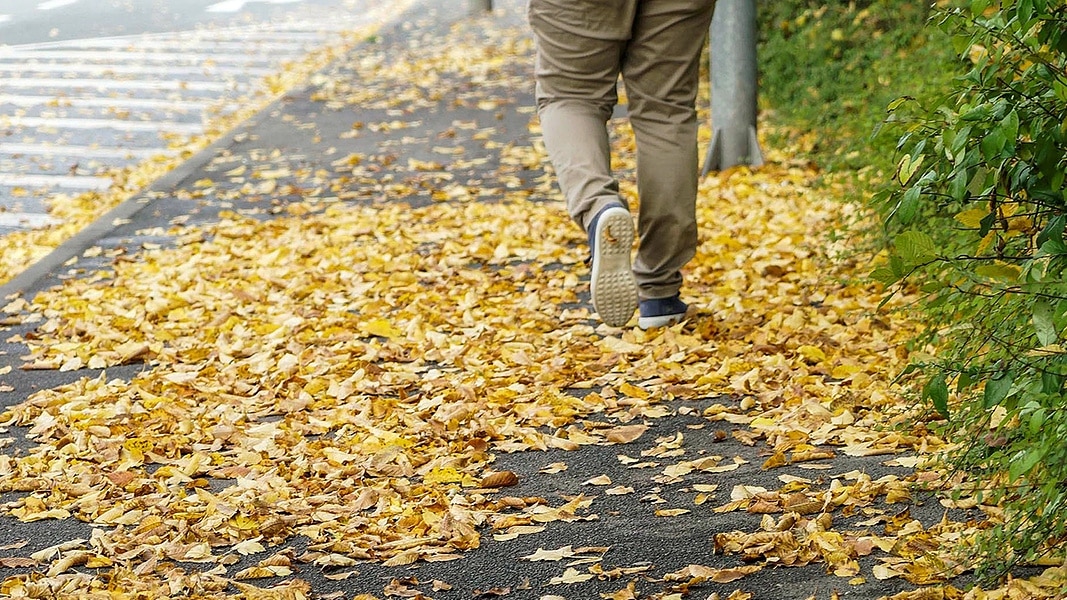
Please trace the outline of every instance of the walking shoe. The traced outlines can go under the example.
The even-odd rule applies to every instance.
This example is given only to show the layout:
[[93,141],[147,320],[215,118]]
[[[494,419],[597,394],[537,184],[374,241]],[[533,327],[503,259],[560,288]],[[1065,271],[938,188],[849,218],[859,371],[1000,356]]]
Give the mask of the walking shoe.
[[603,209],[594,217],[589,230],[589,241],[591,253],[591,292],[593,306],[602,321],[611,327],[621,327],[628,322],[638,304],[637,285],[631,267],[631,252],[635,234],[632,217],[626,208],[617,203]]
[[669,326],[680,322],[685,316],[688,306],[680,300],[680,296],[677,294],[668,298],[650,299],[640,301],[640,314],[638,322],[638,327],[643,330],[652,328]]

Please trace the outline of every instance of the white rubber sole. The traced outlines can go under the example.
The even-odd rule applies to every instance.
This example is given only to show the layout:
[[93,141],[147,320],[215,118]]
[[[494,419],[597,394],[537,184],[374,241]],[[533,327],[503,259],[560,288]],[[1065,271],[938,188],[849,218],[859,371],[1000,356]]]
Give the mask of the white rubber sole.
[[600,214],[594,234],[594,249],[591,268],[591,294],[594,308],[603,322],[611,327],[621,327],[629,321],[638,305],[638,290],[631,266],[631,253],[635,234],[632,217],[627,210],[621,207],[610,207]]
[[651,317],[639,317],[638,322],[638,327],[643,330],[662,327],[667,327],[679,323],[685,318],[686,313],[677,313],[675,314],[663,315]]

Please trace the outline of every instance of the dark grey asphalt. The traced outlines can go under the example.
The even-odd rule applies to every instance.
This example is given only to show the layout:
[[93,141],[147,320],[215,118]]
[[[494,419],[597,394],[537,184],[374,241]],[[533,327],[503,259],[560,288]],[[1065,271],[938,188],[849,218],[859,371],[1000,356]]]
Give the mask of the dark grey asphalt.
[[[369,593],[383,598],[383,587],[393,579],[407,579],[409,587],[431,598],[461,600],[498,595],[515,600],[537,599],[549,595],[588,600],[621,589],[632,579],[644,597],[670,591],[662,576],[692,563],[721,568],[741,565],[737,558],[712,553],[712,535],[737,529],[755,531],[760,515],[712,512],[738,483],[779,488],[778,475],[788,473],[813,478],[813,471],[787,468],[764,473],[759,447],[745,447],[731,437],[717,444],[712,437],[715,428],[689,429],[708,422],[699,417],[701,408],[716,402],[731,403],[731,398],[712,398],[686,403],[695,410],[652,421],[653,429],[637,442],[626,446],[586,447],[574,452],[531,452],[497,456],[496,468],[518,472],[521,485],[505,490],[511,496],[544,496],[552,500],[584,492],[597,497],[590,510],[597,519],[575,523],[551,523],[543,533],[500,543],[485,535],[481,546],[459,561],[388,568],[369,563],[358,566],[359,576],[332,582],[316,566],[299,566],[296,575],[310,582],[315,595]],[[192,189],[199,179],[212,178],[221,189],[231,185],[222,172],[252,161],[251,155],[278,150],[293,166],[329,169],[331,160],[353,152],[374,154],[410,131],[361,135],[354,139],[339,139],[337,133],[348,130],[354,121],[375,122],[393,118],[380,110],[334,111],[311,99],[311,86],[291,94],[121,208],[23,276],[0,289],[0,297],[17,292],[29,297],[67,277],[107,267],[103,259],[81,259],[73,266],[64,264],[90,246],[137,248],[147,242],[167,242],[166,238],[147,238],[135,232],[168,223],[175,217],[188,215],[190,224],[214,222],[223,206],[213,200],[181,200],[173,192]],[[871,562],[863,563],[867,585],[851,586],[847,580],[826,574],[824,564],[798,568],[769,568],[731,584],[701,584],[689,597],[705,599],[718,592],[724,598],[740,587],[758,599],[827,598],[837,589],[842,597],[871,599],[911,587],[898,579],[880,582],[871,575]],[[639,455],[655,438],[685,432],[689,459],[703,453],[742,457],[750,461],[734,472],[707,475],[701,483],[719,484],[717,500],[694,507],[693,480],[671,487],[652,482],[650,470],[626,469],[616,458],[617,454]],[[564,546],[610,546],[603,559],[604,568],[650,566],[647,572],[614,581],[591,581],[570,585],[549,585],[549,580],[564,573],[563,562],[530,562],[519,559],[540,548],[555,549]],[[443,35],[453,23],[465,20],[464,2],[426,0],[415,14],[402,19],[409,24],[385,32],[380,42],[353,51],[388,56],[420,35]],[[0,556],[22,556],[65,539],[89,536],[90,527],[71,520],[22,524],[10,517],[0,517],[0,546],[25,538],[25,548],[0,552]],[[0,380],[16,389],[0,393],[0,405],[17,404],[35,390],[54,387],[78,377],[98,375],[94,370],[71,373],[19,371],[21,344],[0,344],[0,368],[10,364],[16,368]],[[422,121],[421,141],[403,146],[404,155],[429,160],[435,139],[458,119],[486,119],[486,112],[462,109],[447,92],[434,107],[416,109],[403,118]],[[529,108],[532,104],[532,84],[514,90],[516,102],[503,108],[492,122],[496,142],[529,144]],[[825,478],[859,468],[877,477],[889,472],[882,457],[840,460]],[[615,484],[633,486],[635,494],[610,497],[581,482],[606,473]],[[508,1],[497,19],[521,27],[523,11],[518,1]],[[929,523],[940,520],[942,508],[932,503],[913,509],[913,515]],[[693,512],[672,518],[656,517],[653,511],[666,507],[689,507]],[[29,446],[23,431],[12,430],[8,454]],[[469,174],[471,178],[490,177],[497,164],[492,159]],[[553,462],[566,462],[569,468],[558,474],[541,474],[537,471]],[[135,365],[108,371],[109,377],[129,377],[142,367]],[[656,490],[669,504],[656,505],[636,500]],[[30,325],[0,330],[3,339],[32,330]],[[433,592],[429,585],[434,580],[446,581],[453,589]],[[530,73],[530,64],[509,65],[513,73]],[[0,569],[1,579],[27,569]],[[290,545],[300,553],[306,541],[294,538]],[[470,82],[456,80],[454,89],[473,89]],[[128,219],[126,225],[111,226],[116,216]],[[241,568],[264,558],[248,556]],[[333,156],[323,155],[329,145],[339,149]],[[531,179],[544,175],[536,168],[526,175]],[[5,494],[0,501],[10,501],[17,496]]]

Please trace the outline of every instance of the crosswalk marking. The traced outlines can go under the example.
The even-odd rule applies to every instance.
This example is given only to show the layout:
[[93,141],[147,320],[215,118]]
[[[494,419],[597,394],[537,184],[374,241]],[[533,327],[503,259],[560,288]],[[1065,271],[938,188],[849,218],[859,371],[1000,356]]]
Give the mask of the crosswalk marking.
[[[267,39],[263,37],[248,37],[238,41],[201,39],[191,38],[187,40],[166,39],[162,40],[147,40],[139,42],[136,46],[139,50],[156,51],[170,49],[176,49],[183,52],[187,52],[191,50],[214,52],[226,51],[247,55],[249,50],[266,51],[283,51],[288,52],[304,50],[314,45],[310,40],[287,40]],[[92,40],[82,43],[80,47],[88,49],[92,48],[121,49],[129,44],[128,40],[114,39],[107,40]]]
[[[212,5],[205,9],[209,12],[239,12],[245,5],[256,0],[225,0]],[[273,4],[283,4],[297,2],[302,0],[258,0],[261,2]]]
[[48,0],[38,4],[37,8],[40,10],[52,10],[76,3],[79,0]]
[[[41,50],[35,52],[33,58],[38,60],[57,59],[66,59],[84,61],[116,61],[159,62],[183,64],[224,63],[239,65],[265,65],[274,63],[273,54],[258,57],[247,53],[196,53],[187,51],[183,52],[176,51],[172,52],[117,51],[69,50]],[[25,61],[28,57],[23,53],[16,53],[13,49],[0,47],[0,61],[9,62]]]
[[31,79],[17,78],[0,78],[0,89],[23,88],[85,88],[101,90],[127,89],[134,90],[179,91],[183,90],[221,92],[232,89],[232,85],[218,82],[161,80],[137,80],[119,79],[113,80],[90,78],[35,78]]
[[201,123],[191,123],[156,121],[135,121],[112,119],[25,117],[16,117],[6,119],[0,118],[0,123],[6,123],[9,127],[53,128],[57,129],[92,130],[106,129],[119,131],[138,132],[157,132],[164,131],[182,134],[195,134],[204,131]]
[[25,107],[41,106],[59,108],[88,108],[172,110],[182,112],[190,112],[203,111],[217,99],[175,99],[102,97],[26,95],[0,94],[0,105],[11,105]]
[[16,230],[21,229],[35,229],[60,223],[59,220],[46,213],[36,213],[0,211],[0,228]]
[[[303,59],[309,51],[337,40],[354,29],[387,20],[409,4],[409,0],[371,6],[369,0],[356,0],[351,7],[313,18],[309,11],[267,22],[228,27],[210,26],[196,30],[0,46],[0,174],[0,233],[49,226],[59,222],[47,209],[55,193],[73,194],[110,188],[115,183],[108,174],[154,156],[179,154],[184,140],[203,133],[208,119],[259,104],[270,91],[268,77],[283,70],[286,64]],[[77,0],[46,0],[28,5],[51,11],[72,4]],[[248,0],[208,3],[217,12],[245,8]],[[5,30],[22,15],[10,18],[0,15]],[[300,0],[265,0],[275,5]]]
[[264,76],[272,73],[276,70],[263,67],[247,67],[223,66],[208,64],[192,66],[174,66],[78,63],[9,63],[0,62],[0,73],[16,73],[22,75],[29,73],[83,73],[97,77],[105,77],[113,74],[132,75],[167,75],[184,76],[195,75],[206,76],[229,75],[239,76],[241,75]]
[[110,177],[81,176],[45,175],[17,174],[0,174],[0,185],[11,187],[38,188],[56,188],[85,191],[107,189],[113,183]]
[[161,154],[166,155],[176,154],[178,150],[153,148],[148,149],[130,148],[117,148],[86,146],[43,144],[11,143],[4,142],[3,147],[4,152],[16,156],[25,154],[49,157],[54,156],[100,159],[106,158],[123,159],[142,159]]

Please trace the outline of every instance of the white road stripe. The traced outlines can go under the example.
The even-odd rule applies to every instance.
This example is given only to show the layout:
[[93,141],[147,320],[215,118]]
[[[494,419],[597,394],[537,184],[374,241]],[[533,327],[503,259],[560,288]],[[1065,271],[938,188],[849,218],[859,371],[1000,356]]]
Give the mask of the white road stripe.
[[275,73],[276,69],[257,67],[225,67],[207,63],[196,66],[180,66],[121,64],[61,63],[57,62],[41,63],[24,60],[17,63],[6,64],[0,61],[0,73],[21,73],[53,72],[66,73],[80,72],[98,76],[106,76],[110,74],[135,75],[172,75],[185,76],[189,75],[214,76],[218,75],[241,76],[265,76]]
[[110,80],[82,78],[76,79],[54,78],[0,78],[0,89],[9,88],[70,88],[109,89],[154,90],[170,91],[191,90],[197,91],[222,92],[232,90],[234,86],[224,83],[214,82],[174,81]]
[[243,41],[199,39],[177,40],[148,40],[144,41],[112,40],[82,40],[76,47],[80,49],[107,48],[124,49],[140,51],[164,49],[193,50],[202,52],[207,51],[215,52],[221,50],[250,52],[254,50],[261,51],[298,53],[306,51],[322,42],[321,36],[318,40],[304,41],[278,41],[278,36],[273,36],[272,40],[261,37],[251,38]]
[[366,24],[373,19],[344,17],[330,23],[294,21],[236,27],[176,32],[149,33],[70,40],[39,42],[0,47],[0,51],[26,51],[73,48],[85,43],[94,43],[105,40],[132,45],[145,40],[218,40],[222,41],[252,38],[276,39],[280,36],[284,36],[288,39],[300,39],[314,41],[327,41],[322,38],[327,35],[335,35]]
[[40,60],[57,59],[65,59],[83,61],[114,61],[122,63],[161,62],[180,64],[223,63],[241,65],[265,65],[276,64],[288,57],[260,56],[241,53],[162,52],[118,51],[36,50],[31,53],[23,51],[16,52],[10,47],[0,47],[0,61],[22,63],[30,57]]
[[46,144],[5,143],[0,146],[0,155],[28,155],[51,156],[82,158],[110,158],[130,160],[147,158],[158,155],[173,155],[179,153],[177,149],[163,148],[124,148]]
[[[225,0],[206,7],[206,12],[238,12],[247,4],[257,0]],[[273,4],[285,4],[302,1],[300,0],[260,0],[258,1]]]
[[336,34],[336,30],[313,30],[308,27],[293,29],[286,26],[276,26],[274,27],[243,28],[236,30],[208,30],[178,34],[175,39],[197,41],[225,41],[262,39],[267,41],[276,40],[280,37],[293,41],[300,41],[320,43],[324,41],[324,36],[328,35],[332,36]]
[[182,100],[135,98],[126,98],[70,96],[52,96],[0,94],[0,106],[5,104],[25,107],[34,106],[49,106],[59,108],[122,108],[139,109],[137,108],[164,110],[169,109],[184,112],[203,112],[209,105],[219,101],[214,99],[196,99]]
[[0,116],[0,123],[10,127],[46,128],[87,130],[108,129],[131,132],[161,132],[191,134],[201,133],[204,129],[200,123],[184,123],[160,121],[137,121],[102,119],[70,118],[13,117],[7,120]]
[[12,187],[39,188],[57,188],[75,190],[101,190],[109,188],[113,182],[112,178],[104,177],[79,176],[4,174],[0,172],[0,185]]
[[0,227],[23,229],[35,229],[51,225],[60,224],[59,220],[45,213],[29,213],[0,211]]
[[51,10],[76,3],[79,0],[47,0],[38,4],[38,10]]

